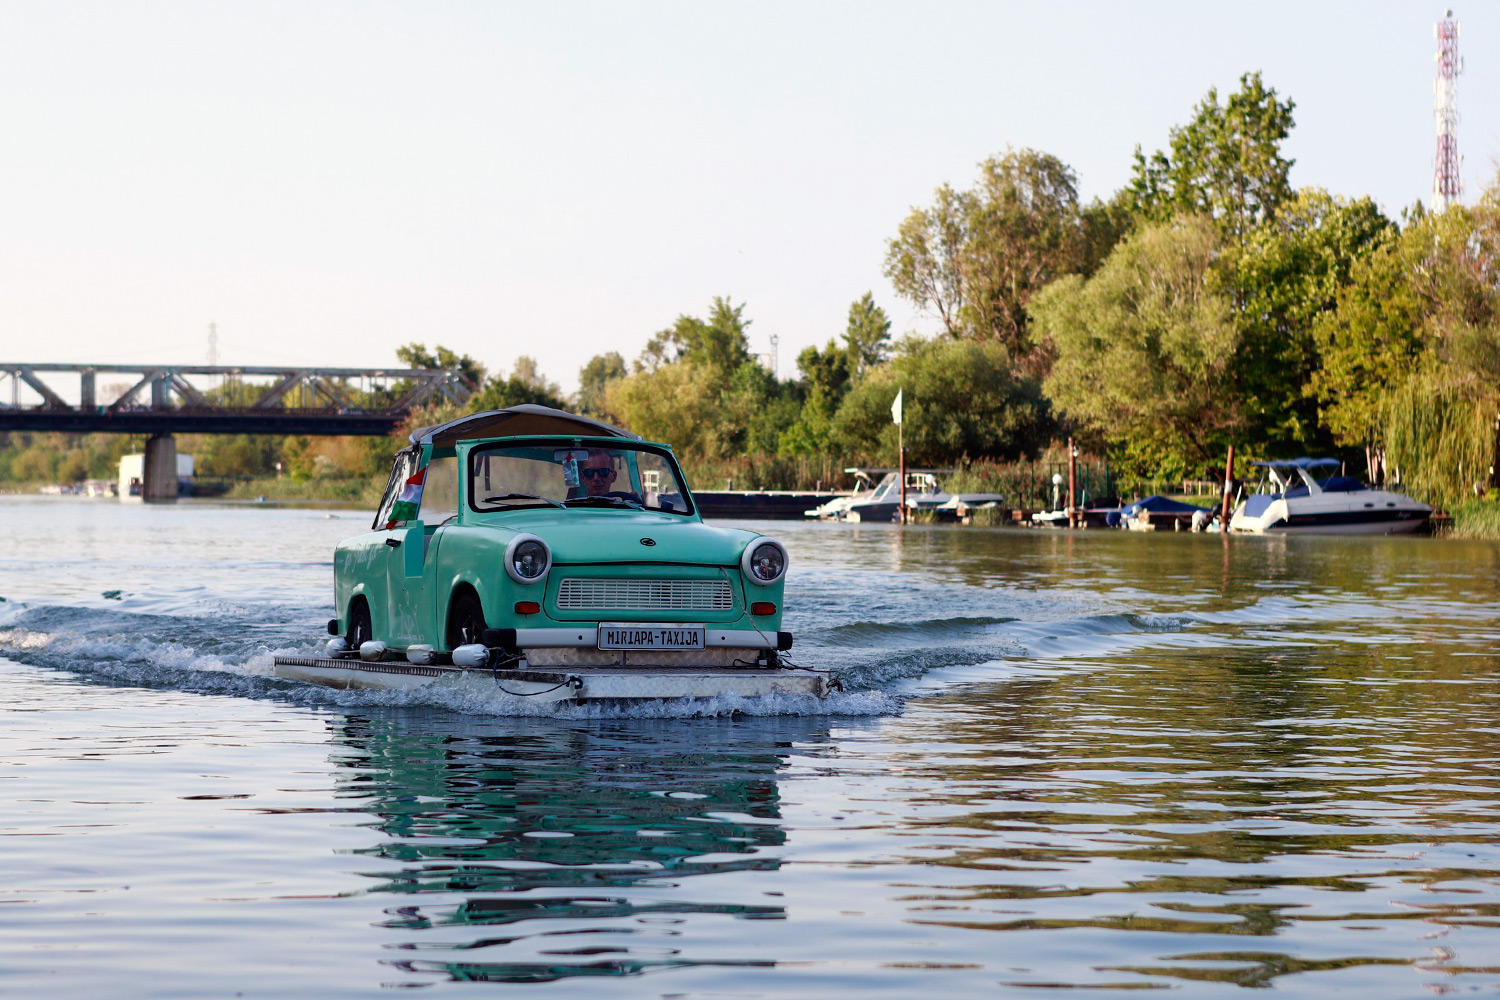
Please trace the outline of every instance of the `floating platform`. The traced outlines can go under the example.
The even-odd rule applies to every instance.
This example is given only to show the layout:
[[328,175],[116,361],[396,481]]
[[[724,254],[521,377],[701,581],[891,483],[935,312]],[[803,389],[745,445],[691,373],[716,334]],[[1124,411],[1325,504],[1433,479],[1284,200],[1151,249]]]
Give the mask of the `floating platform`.
[[843,494],[831,491],[705,491],[693,490],[693,497],[701,516],[710,519],[803,519],[806,510],[818,507]]
[[781,666],[762,668],[637,667],[572,666],[564,668],[503,667],[499,669],[413,664],[402,661],[365,661],[357,659],[304,656],[275,656],[274,676],[344,689],[406,690],[468,675],[495,685],[504,693],[545,702],[622,701],[709,698],[724,696],[755,697],[773,694],[826,697],[834,685],[829,671]]

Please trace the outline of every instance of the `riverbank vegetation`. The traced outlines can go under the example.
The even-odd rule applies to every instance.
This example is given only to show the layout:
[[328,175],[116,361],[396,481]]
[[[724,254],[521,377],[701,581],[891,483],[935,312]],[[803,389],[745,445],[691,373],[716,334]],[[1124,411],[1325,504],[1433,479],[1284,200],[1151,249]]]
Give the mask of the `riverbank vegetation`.
[[[891,229],[883,269],[896,293],[931,317],[936,335],[896,334],[887,313],[868,291],[852,299],[842,328],[798,355],[794,377],[779,379],[752,350],[750,305],[725,296],[643,338],[634,358],[612,351],[588,360],[571,399],[524,355],[503,375],[441,346],[409,345],[396,352],[403,364],[460,367],[475,389],[469,410],[533,402],[581,410],[676,446],[692,481],[704,487],[799,488],[847,484],[842,468],[896,464],[891,404],[901,391],[909,464],[955,468],[954,483],[1014,494],[1060,460],[1062,441],[1076,438],[1090,463],[1110,468],[1121,493],[1154,482],[1220,478],[1229,445],[1244,459],[1339,454],[1357,474],[1398,485],[1454,514],[1460,530],[1500,532],[1489,503],[1462,503],[1493,488],[1500,387],[1500,191],[1431,215],[1418,202],[1393,219],[1369,198],[1292,186],[1283,147],[1294,126],[1294,105],[1252,72],[1223,100],[1211,89],[1157,152],[1135,151],[1130,183],[1107,199],[1082,202],[1074,170],[1045,151],[1009,148],[981,162],[968,186],[944,183]],[[197,456],[200,475],[284,479],[277,492],[380,479],[396,442],[385,440],[182,436],[178,447]],[[114,460],[132,445],[100,436],[22,435],[0,441],[0,481],[111,476]],[[414,414],[414,425],[455,415],[451,408]]]

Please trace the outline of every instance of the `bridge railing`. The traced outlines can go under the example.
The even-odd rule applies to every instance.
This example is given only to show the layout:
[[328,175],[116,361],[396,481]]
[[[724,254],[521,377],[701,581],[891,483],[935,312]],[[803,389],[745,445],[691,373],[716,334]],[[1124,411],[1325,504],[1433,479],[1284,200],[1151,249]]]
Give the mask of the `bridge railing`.
[[[473,390],[458,369],[371,369],[229,366],[0,363],[0,430],[93,430],[158,433],[174,432],[361,434],[386,434],[413,408],[438,402],[466,402]],[[120,376],[104,386],[101,394],[101,377]]]

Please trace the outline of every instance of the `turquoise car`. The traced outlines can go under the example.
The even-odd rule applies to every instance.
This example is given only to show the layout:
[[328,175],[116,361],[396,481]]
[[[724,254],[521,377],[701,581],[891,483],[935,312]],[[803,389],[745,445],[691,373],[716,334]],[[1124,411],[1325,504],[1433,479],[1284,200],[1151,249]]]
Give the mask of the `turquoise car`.
[[458,662],[481,646],[490,664],[522,668],[647,666],[713,668],[778,665],[777,652],[791,647],[791,636],[780,629],[788,554],[780,542],[754,531],[704,524],[671,449],[602,422],[540,406],[525,405],[471,415],[412,433],[410,446],[398,454],[371,530],[339,543],[334,558],[337,619],[328,624],[345,656],[439,664]]

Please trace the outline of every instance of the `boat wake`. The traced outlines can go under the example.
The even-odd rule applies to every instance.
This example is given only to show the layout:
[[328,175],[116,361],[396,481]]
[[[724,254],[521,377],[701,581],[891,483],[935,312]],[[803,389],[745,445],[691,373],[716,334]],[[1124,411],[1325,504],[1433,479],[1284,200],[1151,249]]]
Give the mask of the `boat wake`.
[[1301,643],[1305,627],[1330,620],[1378,620],[1392,612],[1382,601],[1321,601],[1285,595],[1269,595],[1238,609],[1167,614],[1086,613],[1044,622],[1005,616],[961,616],[905,621],[858,621],[803,628],[789,658],[793,664],[833,671],[840,688],[824,700],[806,696],[731,697],[624,705],[545,703],[506,693],[496,680],[480,676],[453,678],[406,691],[344,691],[272,677],[275,655],[316,655],[322,647],[321,622],[301,607],[220,603],[211,615],[136,611],[109,602],[88,606],[0,603],[0,656],[23,664],[65,671],[100,682],[341,707],[428,706],[467,714],[571,718],[817,715],[876,715],[897,712],[906,698],[966,685],[1090,668],[1137,649],[1173,647],[1188,650],[1233,646]]
[[807,696],[728,697],[626,705],[545,703],[507,694],[494,679],[470,676],[403,691],[342,691],[272,677],[275,655],[316,655],[323,645],[318,626],[302,608],[219,605],[211,615],[134,611],[109,602],[87,606],[0,603],[0,656],[28,665],[66,671],[99,682],[218,695],[276,699],[298,704],[348,707],[439,707],[466,714],[571,718],[814,715],[876,715],[897,712],[905,698],[918,693],[911,683],[925,678],[924,691],[943,684],[942,673],[952,668],[977,668],[994,680],[1014,673],[1033,652],[1029,647],[1094,637],[1103,640],[1124,632],[1145,633],[1163,627],[1122,615],[1037,625],[1006,617],[962,617],[898,623],[854,622],[805,632],[790,657],[795,664],[833,670],[841,687],[823,700]]

